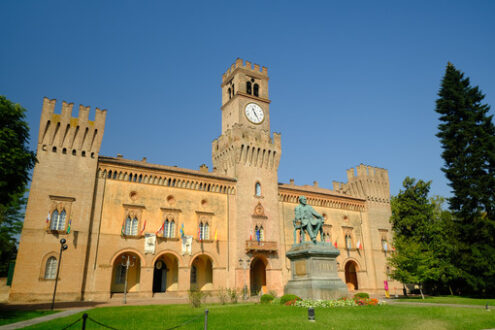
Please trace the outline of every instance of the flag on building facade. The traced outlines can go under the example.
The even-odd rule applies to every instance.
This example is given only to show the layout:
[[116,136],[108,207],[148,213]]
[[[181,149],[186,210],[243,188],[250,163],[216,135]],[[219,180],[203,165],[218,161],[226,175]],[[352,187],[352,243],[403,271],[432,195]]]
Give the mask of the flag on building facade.
[[185,234],[184,233],[184,223],[182,223],[181,226],[180,230],[181,238],[183,238]]
[[68,226],[66,232],[68,234],[70,234],[71,228],[71,223],[72,219],[70,219],[68,223]]
[[337,244],[337,240],[335,240],[334,245],[336,249],[338,245]]
[[386,253],[388,250],[388,244],[385,240],[383,243],[383,249]]
[[198,238],[201,242],[202,239],[201,234],[201,225],[198,229]]
[[260,241],[260,230],[258,230],[260,229],[256,230],[256,239],[259,243]]
[[215,230],[214,240],[217,241],[218,241],[217,230]]
[[48,230],[50,225],[51,216],[49,212],[48,211],[48,215],[46,219],[46,230]]
[[357,243],[357,248],[359,249],[363,249],[363,247],[359,239]]
[[146,227],[146,219],[143,224],[142,230],[140,231],[140,235],[142,235]]
[[157,234],[161,232],[163,233],[164,227],[165,222],[163,222],[161,226],[156,232],[155,234]]
[[125,234],[125,219],[122,223],[121,232],[121,236],[124,236]]

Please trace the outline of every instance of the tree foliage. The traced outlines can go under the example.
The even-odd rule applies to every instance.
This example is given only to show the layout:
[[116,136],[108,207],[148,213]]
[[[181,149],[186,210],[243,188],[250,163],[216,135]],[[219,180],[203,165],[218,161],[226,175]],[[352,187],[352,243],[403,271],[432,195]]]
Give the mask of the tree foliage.
[[392,198],[391,203],[392,215],[390,219],[394,233],[394,241],[395,251],[389,259],[389,263],[393,268],[391,277],[403,283],[416,283],[420,285],[421,291],[424,285],[438,289],[449,286],[456,277],[456,273],[451,264],[451,258],[453,246],[451,238],[443,234],[450,230],[451,223],[448,211],[441,210],[441,197],[432,198],[428,197],[431,183],[406,177],[403,183],[404,190],[400,191],[398,195]]
[[9,101],[4,96],[0,96],[0,274],[4,274],[9,260],[16,254],[16,235],[19,234],[22,227],[22,210],[25,203],[24,194],[29,178],[29,172],[34,166],[36,158],[33,152],[28,149],[27,145],[29,138],[29,129],[25,119],[25,109],[20,106]]
[[443,149],[442,156],[444,160],[443,170],[452,189],[453,195],[449,200],[450,205],[454,218],[453,222],[454,230],[453,234],[457,237],[458,243],[455,260],[457,268],[461,270],[467,289],[476,293],[495,293],[495,127],[493,123],[493,116],[488,114],[489,106],[482,103],[484,96],[478,87],[471,87],[469,79],[449,62],[443,79],[436,104],[436,112],[440,114],[439,131],[437,135],[440,139]]

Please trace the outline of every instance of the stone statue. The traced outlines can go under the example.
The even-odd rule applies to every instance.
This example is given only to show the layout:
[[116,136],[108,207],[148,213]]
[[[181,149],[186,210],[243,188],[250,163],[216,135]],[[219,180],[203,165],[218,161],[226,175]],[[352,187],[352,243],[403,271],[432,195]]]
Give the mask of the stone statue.
[[299,230],[300,239],[300,243],[305,241],[305,232],[307,232],[312,242],[316,243],[318,233],[320,233],[320,240],[324,242],[323,233],[323,228],[324,218],[309,205],[307,205],[307,200],[305,196],[299,196],[299,205],[295,209],[295,218],[293,219],[294,229],[294,243],[297,244],[297,231]]

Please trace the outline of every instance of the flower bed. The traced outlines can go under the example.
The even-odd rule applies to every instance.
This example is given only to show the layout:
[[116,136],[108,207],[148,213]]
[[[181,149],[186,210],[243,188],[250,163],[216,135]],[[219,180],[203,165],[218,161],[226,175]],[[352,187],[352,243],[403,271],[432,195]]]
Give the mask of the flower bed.
[[335,300],[316,300],[310,299],[295,301],[290,305],[307,308],[312,307],[332,308],[337,307],[345,307],[368,306],[374,306],[379,305],[385,302],[381,302],[374,298],[364,298],[352,299],[342,298]]

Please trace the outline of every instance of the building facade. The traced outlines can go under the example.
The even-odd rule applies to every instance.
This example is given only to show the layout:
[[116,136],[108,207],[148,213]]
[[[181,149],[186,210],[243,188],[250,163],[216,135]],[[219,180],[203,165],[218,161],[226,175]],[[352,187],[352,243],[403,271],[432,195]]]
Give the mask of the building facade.
[[290,263],[285,254],[294,242],[293,226],[294,210],[300,195],[307,196],[308,202],[325,218],[324,231],[325,240],[335,245],[341,252],[337,260],[339,274],[351,291],[383,292],[389,270],[386,261],[391,239],[389,182],[387,170],[363,165],[347,170],[347,183],[333,182],[333,189],[319,188],[318,184],[298,186],[293,181],[283,184],[278,182],[278,169],[281,153],[281,134],[270,132],[270,105],[267,68],[239,59],[222,75],[222,133],[212,144],[213,170],[204,165],[194,170],[125,159],[121,156],[113,157],[101,156],[99,152],[105,125],[106,111],[97,109],[94,121],[88,119],[89,107],[80,106],[78,116],[72,117],[73,104],[64,102],[60,113],[55,113],[56,100],[44,99],[40,123],[37,152],[38,162],[35,166],[10,296],[10,301],[45,301],[51,299],[58,264],[61,238],[67,239],[68,248],[63,254],[58,281],[57,300],[107,300],[115,293],[123,292],[126,279],[129,294],[140,297],[167,296],[185,296],[190,289],[214,291],[224,288],[245,289],[252,294],[271,291],[281,294],[290,276]]

